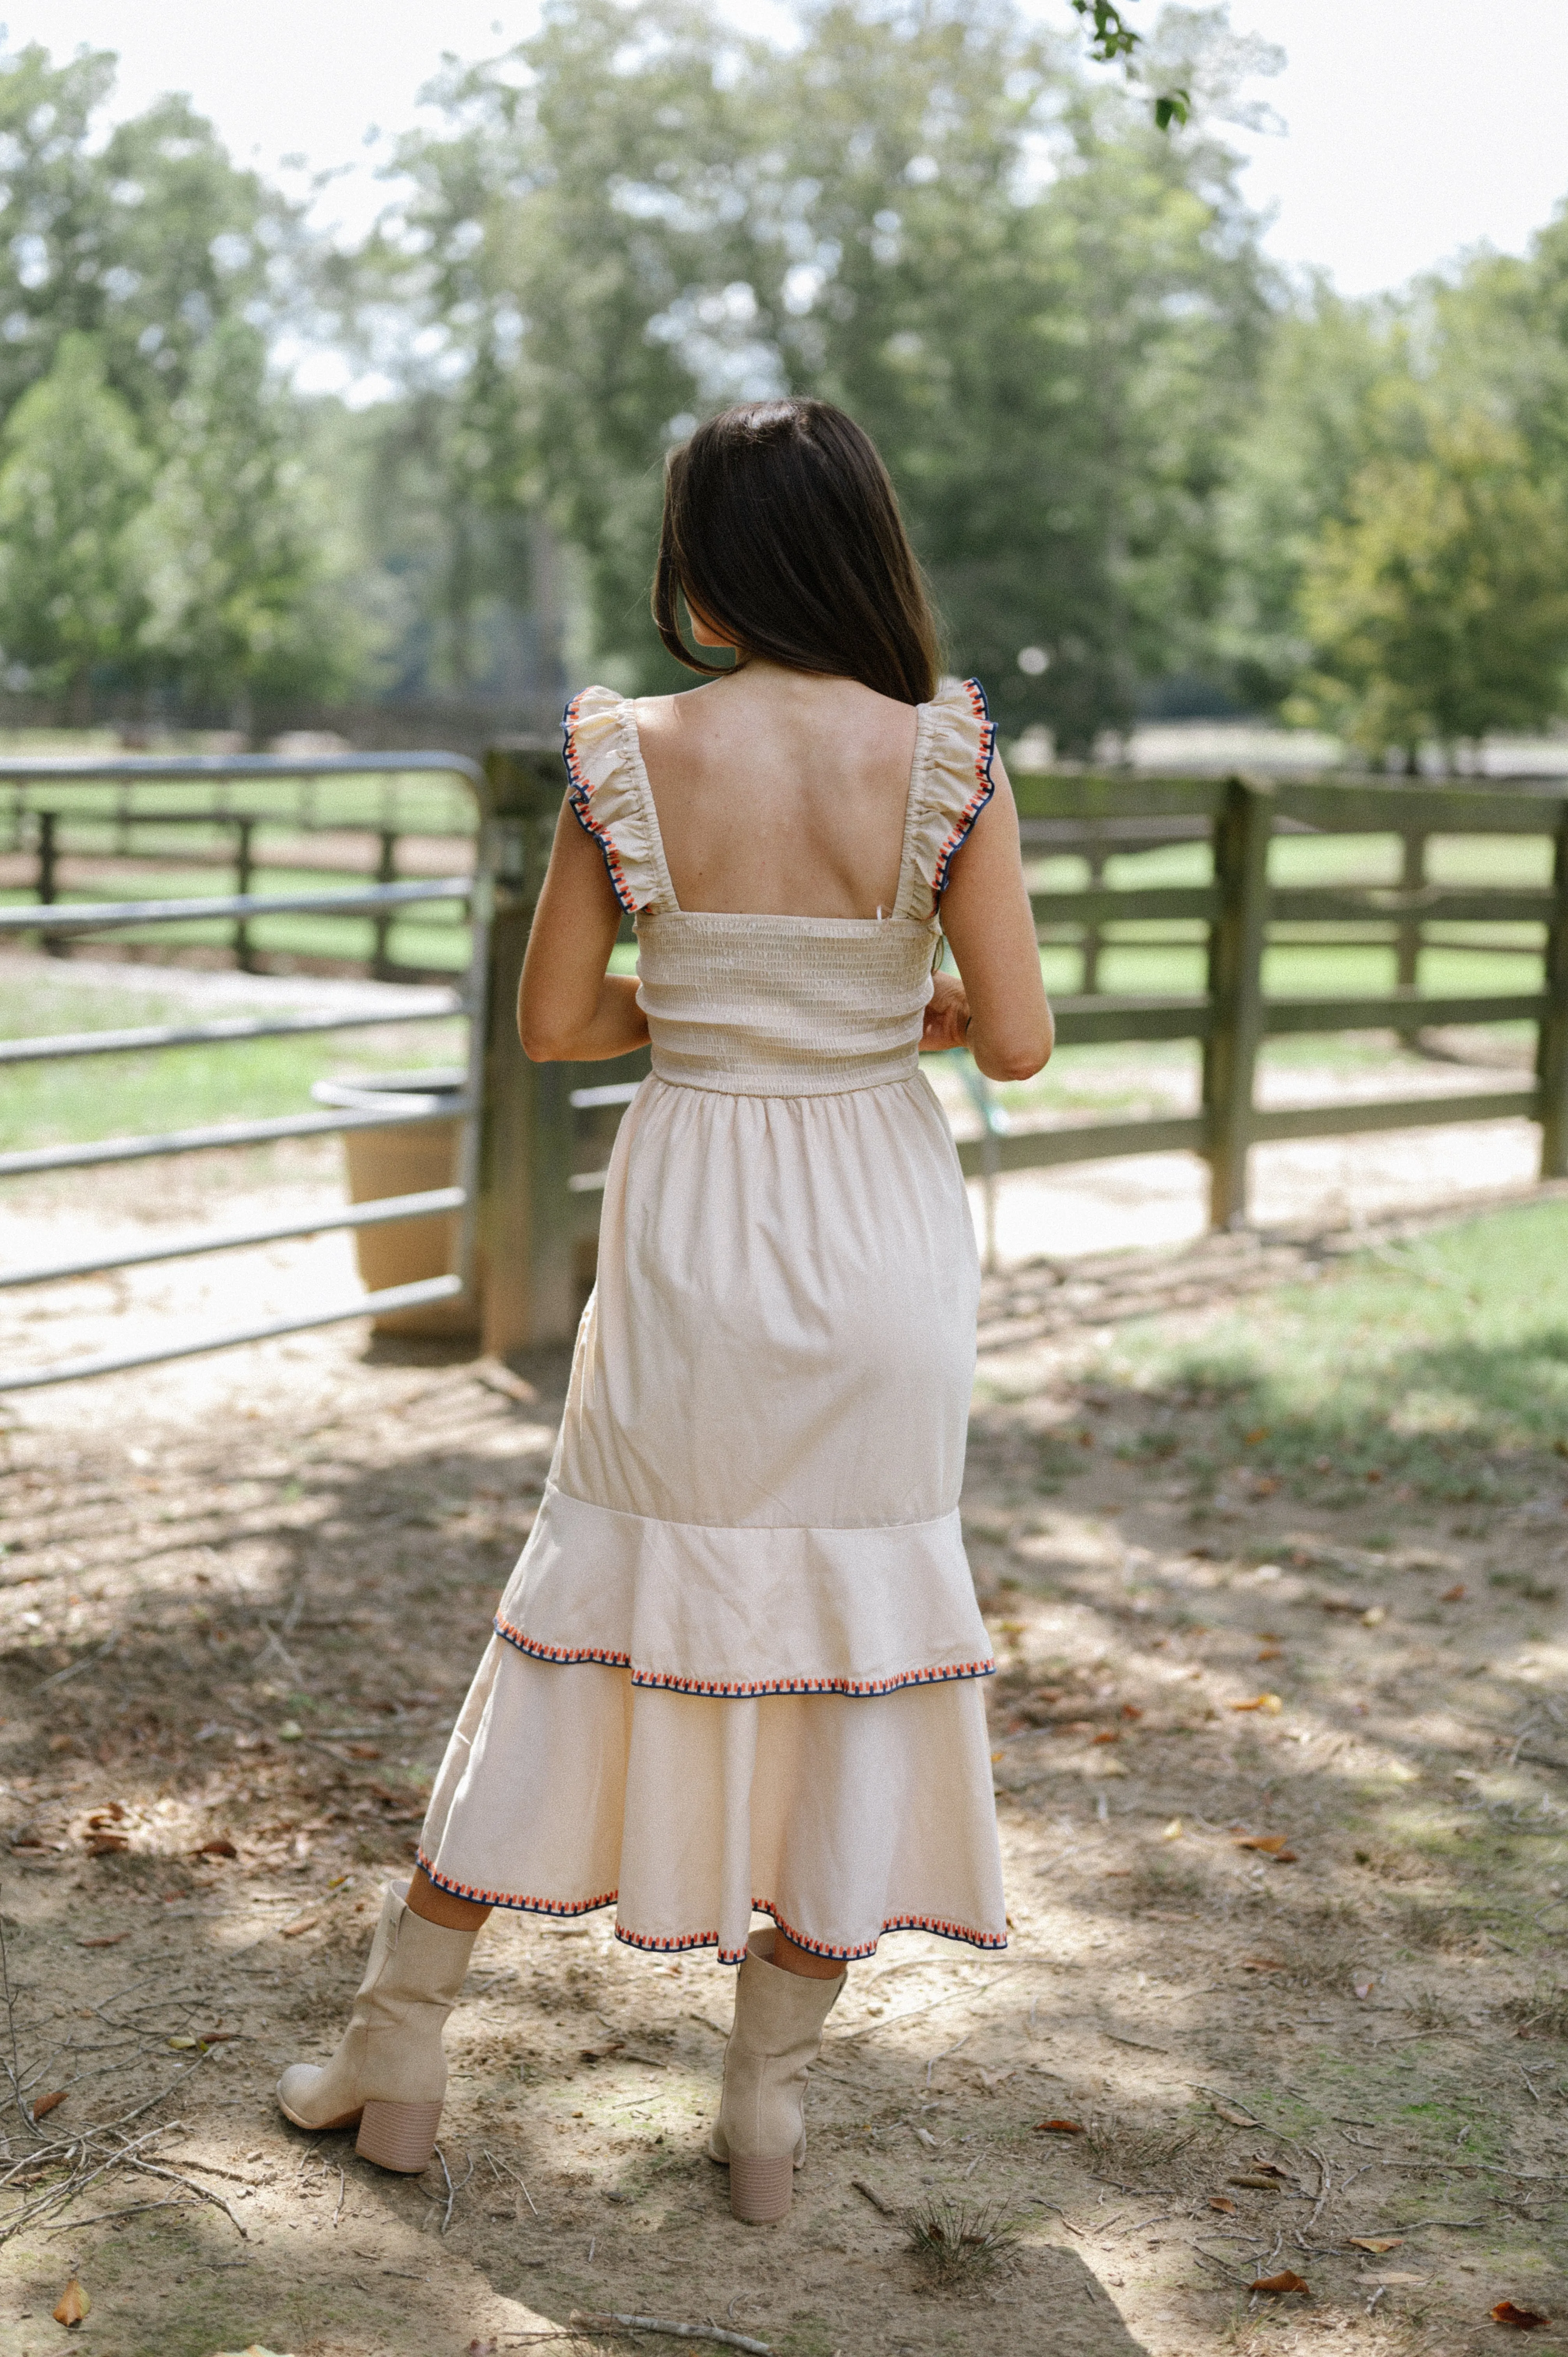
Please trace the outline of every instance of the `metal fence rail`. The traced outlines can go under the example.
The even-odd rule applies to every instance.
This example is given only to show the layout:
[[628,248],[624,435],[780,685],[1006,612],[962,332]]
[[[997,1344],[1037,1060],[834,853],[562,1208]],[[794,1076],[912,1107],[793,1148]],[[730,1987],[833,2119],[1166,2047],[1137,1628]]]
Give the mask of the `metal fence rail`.
[[[317,757],[148,756],[117,760],[70,758],[41,765],[22,756],[0,759],[0,796],[9,801],[9,847],[1,856],[13,865],[11,889],[31,888],[40,907],[57,904],[65,860],[121,861],[196,868],[229,867],[235,876],[235,898],[249,898],[263,866],[309,867],[386,886],[398,882],[399,845],[407,837],[445,837],[456,853],[472,839],[473,827],[453,834],[450,818],[424,830],[408,819],[389,825],[385,810],[376,818],[340,814],[323,818],[313,803],[320,780],[376,775],[392,779],[430,776],[425,755],[338,755]],[[222,794],[208,794],[198,807],[137,805],[135,791],[154,782],[173,786],[277,781],[296,780],[310,808],[221,808]],[[379,979],[403,972],[390,958],[391,925],[398,902],[319,909],[328,914],[370,913],[372,942],[367,963]],[[372,855],[363,866],[314,853],[311,837],[368,837]],[[231,938],[236,963],[243,971],[257,970],[248,916],[235,917]],[[133,838],[148,834],[175,836],[165,850],[132,849]],[[118,787],[113,803],[100,804],[90,799],[95,788]],[[15,874],[15,864],[30,856],[31,876]],[[262,836],[285,839],[263,856]],[[31,791],[42,784],[51,795],[45,803]],[[108,847],[82,837],[109,835]],[[272,906],[260,914],[290,913]]]
[[0,1045],[0,1066],[30,1067],[52,1061],[208,1046],[236,1049],[261,1039],[363,1029],[461,1015],[468,1025],[463,1083],[435,1105],[342,1109],[214,1123],[154,1133],[0,1153],[0,1179],[373,1129],[382,1131],[456,1119],[461,1124],[458,1183],[261,1223],[0,1271],[0,1289],[42,1286],[322,1232],[357,1230],[460,1212],[456,1270],[289,1316],[31,1369],[0,1369],[0,1394],[156,1364],[364,1316],[376,1316],[475,1296],[478,1128],[485,1056],[493,838],[484,771],[462,756],[441,752],[277,759],[255,757],[42,763],[0,760],[0,777],[105,781],[132,786],[177,779],[312,778],[330,773],[420,775],[459,779],[474,798],[479,856],[475,875],[338,888],[0,909],[0,940],[28,935],[50,941],[220,918],[242,927],[256,916],[279,913],[363,913],[380,921],[392,909],[432,902],[464,903],[470,913],[471,949],[465,989],[419,993],[417,1006],[333,1009],[23,1039]]

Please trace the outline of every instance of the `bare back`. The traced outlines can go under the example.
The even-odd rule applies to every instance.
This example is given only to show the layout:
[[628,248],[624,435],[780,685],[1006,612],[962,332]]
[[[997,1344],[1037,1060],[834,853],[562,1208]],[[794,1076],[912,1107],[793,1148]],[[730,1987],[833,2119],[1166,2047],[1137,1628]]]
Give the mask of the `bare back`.
[[683,911],[870,919],[893,908],[918,723],[916,710],[855,682],[757,664],[693,692],[638,701],[635,718],[671,884]]

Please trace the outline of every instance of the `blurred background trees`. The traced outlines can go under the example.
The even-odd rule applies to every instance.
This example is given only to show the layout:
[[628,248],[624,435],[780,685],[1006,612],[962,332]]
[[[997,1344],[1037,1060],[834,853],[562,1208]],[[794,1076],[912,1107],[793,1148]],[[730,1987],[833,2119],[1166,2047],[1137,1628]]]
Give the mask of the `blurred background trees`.
[[[1568,221],[1521,260],[1485,256],[1400,298],[1357,303],[1283,281],[1264,264],[1230,135],[1267,54],[1230,33],[1222,8],[1166,6],[1147,35],[1140,90],[1087,73],[1082,42],[1044,32],[1001,0],[806,0],[790,46],[748,38],[703,0],[550,0],[537,36],[504,56],[446,69],[435,127],[403,143],[377,230],[352,252],[328,245],[177,98],[103,135],[112,58],[0,57],[0,647],[7,683],[60,705],[263,730],[329,705],[430,701],[535,726],[589,673],[631,689],[677,683],[646,613],[663,454],[702,414],[731,400],[799,390],[843,402],[884,447],[948,627],[953,667],[980,672],[1008,734],[1041,727],[1073,758],[1144,714],[1255,710],[1328,721],[1373,759],[1545,721],[1563,708],[1568,652]],[[299,358],[340,353],[342,395],[299,391]],[[1148,91],[1180,92],[1186,118],[1155,127]]]

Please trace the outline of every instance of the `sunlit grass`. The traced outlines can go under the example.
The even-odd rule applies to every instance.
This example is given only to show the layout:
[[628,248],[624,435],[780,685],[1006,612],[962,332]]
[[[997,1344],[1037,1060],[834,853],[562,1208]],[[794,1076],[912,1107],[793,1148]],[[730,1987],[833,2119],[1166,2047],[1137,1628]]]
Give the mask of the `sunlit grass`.
[[1144,1394],[1214,1412],[1210,1480],[1225,1480],[1228,1467],[1309,1487],[1316,1482],[1411,1484],[1416,1492],[1448,1498],[1499,1498],[1564,1472],[1552,1453],[1568,1457],[1568,1203],[1551,1200],[1464,1222],[1418,1240],[1358,1255],[1338,1270],[1222,1314],[1196,1334],[1158,1320],[1127,1327],[1118,1340],[1115,1372]]
[[[449,1018],[365,1032],[326,1034],[0,1068],[0,1150],[312,1111],[310,1084],[328,1075],[460,1064],[465,1051],[466,1025]],[[134,979],[138,970],[127,967],[128,987],[122,993],[0,974],[0,1036],[10,1038],[200,1020],[200,1009],[186,997],[163,996]]]

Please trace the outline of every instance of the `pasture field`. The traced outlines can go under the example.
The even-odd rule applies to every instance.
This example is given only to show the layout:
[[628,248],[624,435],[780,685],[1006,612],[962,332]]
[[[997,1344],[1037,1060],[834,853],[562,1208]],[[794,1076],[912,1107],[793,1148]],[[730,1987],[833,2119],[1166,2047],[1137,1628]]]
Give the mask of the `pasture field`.
[[[310,1085],[317,1079],[463,1063],[467,1026],[458,1018],[390,1028],[76,1059],[0,1068],[0,1151],[311,1111]],[[0,1036],[10,1039],[188,1023],[213,1015],[253,1010],[263,993],[241,1005],[235,992],[206,1009],[187,992],[159,991],[156,967],[127,965],[116,970],[124,981],[74,981],[69,961],[0,958]]]
[[[91,2344],[113,2357],[201,2357],[250,2344],[325,2357],[625,2346],[574,2319],[612,2311],[721,2325],[787,2357],[935,2357],[989,2349],[1058,2357],[1477,2357],[1499,2343],[1498,2302],[1549,2319],[1530,2345],[1568,2346],[1568,1187],[1481,1217],[1405,1217],[1020,1267],[985,1286],[963,1512],[972,1564],[999,1663],[988,1688],[1012,1936],[1001,1958],[904,1934],[852,1971],[811,2084],[809,2158],[784,2226],[740,2229],[701,2145],[715,2098],[731,1983],[703,1953],[651,1959],[617,1945],[608,1919],[494,1918],[453,2021],[441,2166],[409,2182],[368,2169],[346,2136],[298,2137],[271,2105],[278,2069],[337,2037],[385,1877],[404,1874],[426,1791],[548,1466],[568,1371],[564,1350],[490,1364],[339,1329],[16,1403],[3,1432],[0,1698],[4,1927],[22,2085],[64,2097],[38,2126],[3,2122],[40,2210],[0,2244],[0,2352],[42,2357],[68,2271],[90,2291]],[[74,2136],[130,2115],[163,2179],[116,2168],[67,2202]],[[941,2283],[909,2238],[945,2202],[1011,2236]]]

